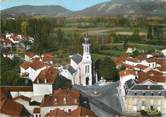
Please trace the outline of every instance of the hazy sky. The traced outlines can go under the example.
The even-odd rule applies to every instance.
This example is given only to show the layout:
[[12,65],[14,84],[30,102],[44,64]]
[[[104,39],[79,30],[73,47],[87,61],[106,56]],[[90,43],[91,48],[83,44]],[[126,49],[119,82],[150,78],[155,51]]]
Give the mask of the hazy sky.
[[106,1],[111,1],[109,0],[0,0],[1,5],[0,7],[1,11],[3,9],[9,8],[14,6],[25,5],[60,5],[71,10],[80,10],[96,4],[99,3]]

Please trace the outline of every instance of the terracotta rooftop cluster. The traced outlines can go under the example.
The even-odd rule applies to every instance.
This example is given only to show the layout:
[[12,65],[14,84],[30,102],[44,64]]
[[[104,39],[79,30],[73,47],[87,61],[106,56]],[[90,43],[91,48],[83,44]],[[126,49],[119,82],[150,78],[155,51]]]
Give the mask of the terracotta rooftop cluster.
[[1,93],[0,98],[0,113],[2,114],[16,116],[30,116],[30,114],[24,106],[12,100],[7,98],[6,93],[7,93],[4,89],[0,88],[0,95]]
[[75,110],[70,112],[66,112],[62,110],[58,109],[51,110],[49,113],[47,113],[45,117],[96,117],[95,113],[84,107],[79,107]]
[[52,67],[49,67],[41,71],[37,77],[34,81],[34,83],[53,83],[56,79],[58,75],[58,70]]
[[139,78],[137,80],[138,83],[145,82],[143,81],[149,80],[153,82],[166,82],[166,74],[164,74],[160,72],[153,70],[151,70],[147,72],[139,72],[138,75]]
[[[160,56],[152,55],[141,55],[134,57],[130,57],[125,54],[123,55],[118,57],[113,61],[117,64],[115,65],[124,65],[126,69],[120,72],[119,73],[119,74],[121,78],[129,75],[132,75],[137,77],[136,81],[137,83],[141,83],[147,80],[158,83],[162,83],[166,82],[166,58]],[[154,68],[152,68],[148,65],[143,63],[145,62],[144,61],[150,63],[156,64]],[[135,64],[129,64],[124,61],[130,61],[132,63],[137,63]]]
[[55,90],[51,96],[45,96],[43,100],[42,101],[41,106],[43,107],[57,105],[77,105],[79,104],[80,92],[75,90],[66,90],[68,89],[64,90],[60,89],[59,90]]

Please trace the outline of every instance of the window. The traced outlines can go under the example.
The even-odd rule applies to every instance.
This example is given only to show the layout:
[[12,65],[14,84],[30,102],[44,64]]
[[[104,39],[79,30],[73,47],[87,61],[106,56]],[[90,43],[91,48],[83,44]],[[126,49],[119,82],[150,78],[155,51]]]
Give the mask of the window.
[[143,100],[142,102],[142,106],[145,106],[145,102]]
[[87,67],[87,73],[89,73],[89,64]]
[[154,94],[155,93],[151,93],[152,97]]
[[66,97],[64,97],[63,102],[64,100],[64,104],[66,104]]
[[85,65],[85,73],[89,73],[89,69],[90,69],[89,65]]
[[87,73],[87,65],[85,65],[85,73]]
[[68,109],[68,112],[71,112],[71,109]]

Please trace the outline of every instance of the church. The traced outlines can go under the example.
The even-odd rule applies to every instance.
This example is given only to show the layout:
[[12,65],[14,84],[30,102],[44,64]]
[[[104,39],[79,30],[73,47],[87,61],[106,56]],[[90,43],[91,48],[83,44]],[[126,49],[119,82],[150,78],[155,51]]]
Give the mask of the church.
[[78,54],[72,55],[70,57],[70,64],[69,64],[65,66],[60,68],[60,75],[61,75],[66,78],[70,80],[71,80],[73,86],[75,83],[76,85],[89,86],[93,85],[94,79],[97,80],[96,78],[93,78],[93,72],[92,68],[93,68],[91,55],[90,51],[90,47],[91,45],[88,38],[84,38],[84,42],[82,43],[83,49],[83,55]]

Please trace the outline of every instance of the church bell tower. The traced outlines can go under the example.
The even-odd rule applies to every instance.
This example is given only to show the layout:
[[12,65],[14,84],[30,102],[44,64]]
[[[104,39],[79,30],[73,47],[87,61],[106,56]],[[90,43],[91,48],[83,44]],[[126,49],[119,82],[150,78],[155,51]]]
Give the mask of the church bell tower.
[[90,51],[90,47],[91,45],[88,38],[84,38],[84,42],[82,43],[83,49],[83,53],[82,64],[82,68],[81,72],[82,76],[81,74],[82,78],[81,77],[82,81],[83,86],[91,86],[92,84],[92,61]]

